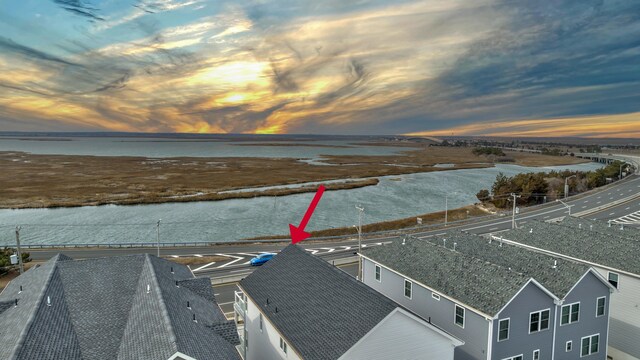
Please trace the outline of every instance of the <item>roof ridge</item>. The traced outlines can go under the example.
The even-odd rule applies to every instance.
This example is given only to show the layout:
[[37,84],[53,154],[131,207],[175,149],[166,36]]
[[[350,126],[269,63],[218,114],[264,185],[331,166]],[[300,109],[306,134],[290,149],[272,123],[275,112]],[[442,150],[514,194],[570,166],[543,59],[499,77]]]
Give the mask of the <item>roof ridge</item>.
[[161,315],[165,322],[170,335],[170,339],[175,348],[174,352],[178,352],[178,344],[177,337],[175,332],[170,318],[168,313],[168,309],[166,304],[162,295],[162,288],[158,280],[155,267],[152,262],[150,254],[145,254],[145,261],[150,267],[151,275],[150,273],[151,278],[155,285],[158,290],[155,294],[156,294],[159,304],[162,310]]
[[[51,282],[54,273],[57,267],[58,260],[60,254],[56,254],[49,260],[45,264],[50,262],[52,263],[52,267],[42,288],[34,305],[33,311],[31,311],[27,320],[25,326],[21,332],[10,355],[9,359],[14,359],[19,352],[20,349],[24,343],[26,336],[33,325],[37,311],[40,307],[44,298],[45,293]],[[38,269],[42,269],[41,265]]]

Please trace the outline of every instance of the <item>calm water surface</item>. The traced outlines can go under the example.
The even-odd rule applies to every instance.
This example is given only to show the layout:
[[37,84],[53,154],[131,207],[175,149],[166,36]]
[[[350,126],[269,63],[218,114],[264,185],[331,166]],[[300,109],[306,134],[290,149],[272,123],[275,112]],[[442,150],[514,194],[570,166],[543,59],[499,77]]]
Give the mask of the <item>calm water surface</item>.
[[[248,199],[235,199],[222,201],[130,206],[109,206],[53,209],[0,210],[0,245],[15,243],[14,225],[22,225],[21,239],[24,244],[121,243],[156,242],[156,221],[161,218],[160,234],[161,242],[184,242],[201,241],[224,242],[262,235],[288,234],[288,223],[298,224],[313,195],[309,194],[299,194],[276,198],[268,197]],[[476,203],[475,194],[481,189],[490,187],[499,171],[511,176],[523,172],[539,171],[556,169],[591,170],[599,168],[601,164],[589,163],[579,165],[537,168],[508,165],[499,165],[494,168],[457,170],[382,177],[379,185],[357,189],[326,192],[323,197],[307,228],[313,230],[349,226],[357,223],[357,212],[353,206],[360,204],[365,207],[364,223],[370,223],[395,219],[444,210],[445,204],[445,194],[449,194],[449,209]],[[238,147],[248,149],[255,151],[254,147]]]

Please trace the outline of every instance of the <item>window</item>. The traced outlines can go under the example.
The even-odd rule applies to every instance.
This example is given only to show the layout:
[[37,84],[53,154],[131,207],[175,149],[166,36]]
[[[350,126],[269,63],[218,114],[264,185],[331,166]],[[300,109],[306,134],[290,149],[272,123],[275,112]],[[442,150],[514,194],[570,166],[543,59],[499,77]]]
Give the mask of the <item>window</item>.
[[375,280],[378,280],[376,281],[381,282],[381,267],[377,265],[375,265]]
[[502,360],[523,360],[523,355],[522,354],[520,355],[515,356],[511,357],[509,357]]
[[568,352],[572,351],[572,341],[568,341],[566,342],[565,351]]
[[581,339],[581,357],[597,353],[599,350],[599,334],[595,334],[597,335],[593,335],[585,337]]
[[259,328],[262,333],[263,330],[263,316],[261,313],[259,316]]
[[545,310],[538,311],[530,314],[530,322],[529,333],[539,332],[540,331],[549,329],[549,323],[550,309]]
[[407,298],[411,299],[412,295],[412,283],[409,281],[405,279],[404,282],[404,294]]
[[596,317],[599,317],[605,315],[606,305],[606,297],[599,297],[601,298],[597,298]]
[[571,304],[562,306],[561,315],[561,325],[571,324],[579,321],[579,315],[580,303]]
[[608,275],[608,280],[612,286],[613,285],[616,289],[618,289],[619,283],[619,276],[618,274],[613,272],[609,272]]
[[540,350],[534,350],[533,353],[533,357],[532,355],[533,360],[539,360],[540,358]]
[[510,319],[508,318],[499,321],[498,340],[499,341],[501,341],[508,340],[509,336],[509,333]]
[[465,314],[465,309],[459,305],[455,305],[455,324],[463,328],[464,328]]
[[280,347],[282,351],[286,354],[287,352],[287,344],[281,336],[280,341]]
[[440,296],[437,294],[432,292],[432,298],[438,301],[440,301]]

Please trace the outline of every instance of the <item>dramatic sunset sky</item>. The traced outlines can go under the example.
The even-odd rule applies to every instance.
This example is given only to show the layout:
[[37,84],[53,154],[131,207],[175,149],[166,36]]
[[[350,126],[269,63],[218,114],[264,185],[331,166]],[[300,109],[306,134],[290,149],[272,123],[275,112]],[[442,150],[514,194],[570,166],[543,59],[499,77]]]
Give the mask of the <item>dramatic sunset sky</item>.
[[399,134],[537,136],[640,137],[640,0],[545,0],[394,0],[253,0],[8,0],[0,2],[0,131],[108,131],[246,133]]

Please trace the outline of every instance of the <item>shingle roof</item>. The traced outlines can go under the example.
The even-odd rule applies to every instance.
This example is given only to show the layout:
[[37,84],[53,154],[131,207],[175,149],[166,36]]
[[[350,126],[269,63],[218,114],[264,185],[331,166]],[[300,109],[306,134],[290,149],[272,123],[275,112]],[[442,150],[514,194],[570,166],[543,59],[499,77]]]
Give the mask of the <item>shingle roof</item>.
[[288,341],[290,345],[305,359],[337,359],[349,349],[376,325],[398,306],[392,301],[323,260],[311,255],[296,245],[289,245],[271,260],[240,282],[241,287]]
[[599,220],[590,220],[582,218],[578,218],[567,216],[560,221],[555,223],[556,224],[582,230],[596,231],[603,234],[613,235],[619,237],[623,237],[640,241],[640,229],[631,226],[612,223],[611,224],[605,221]]
[[494,315],[529,281],[530,277],[504,267],[466,255],[458,251],[453,251],[431,242],[418,239],[407,239],[404,245],[398,240],[386,245],[363,249],[362,254],[370,259],[404,275],[483,313],[490,316]]
[[625,237],[616,236],[586,229],[581,229],[538,221],[530,221],[521,228],[508,231],[499,235],[506,239],[522,243],[531,246],[561,254],[604,266],[640,275],[640,263],[637,258],[640,253],[640,241]]
[[[0,314],[0,328],[11,328],[16,330],[0,334],[0,358],[5,359],[154,359],[169,358],[178,351],[197,359],[240,359],[232,343],[211,328],[228,323],[215,301],[212,290],[206,291],[205,281],[211,288],[209,279],[195,279],[187,267],[147,255],[126,256],[81,260],[72,260],[65,256],[58,256],[14,279],[0,296],[0,302],[11,302],[18,298],[18,306],[10,307]],[[195,313],[198,323],[192,320]],[[191,309],[186,308],[189,300]]]
[[502,244],[498,241],[491,241],[487,238],[460,232],[451,232],[444,235],[426,239],[440,245],[444,244],[443,239],[447,239],[447,247],[451,248],[456,242],[456,251],[472,257],[498,265],[534,279],[560,299],[564,298],[573,287],[589,269],[589,266],[579,263],[528,250],[512,245]]

